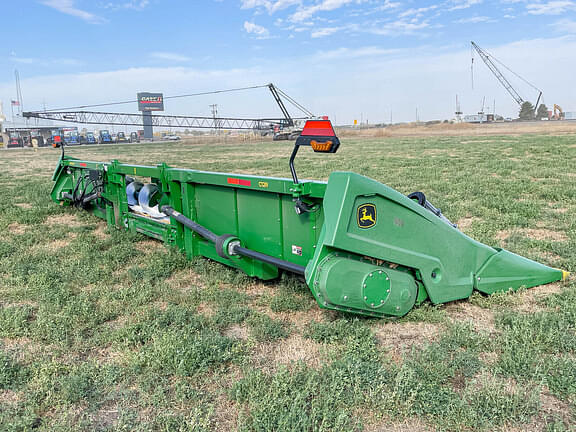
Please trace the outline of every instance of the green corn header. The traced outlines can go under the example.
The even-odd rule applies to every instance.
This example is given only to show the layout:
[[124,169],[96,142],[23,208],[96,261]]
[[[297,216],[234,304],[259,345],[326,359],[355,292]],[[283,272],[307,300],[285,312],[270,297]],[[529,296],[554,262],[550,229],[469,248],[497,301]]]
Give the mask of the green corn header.
[[162,164],[155,167],[79,160],[63,155],[53,175],[54,186],[50,196],[56,203],[80,207],[107,221],[108,225],[141,233],[179,248],[190,258],[202,256],[241,270],[251,276],[266,280],[277,278],[281,269],[303,275],[320,307],[370,316],[403,316],[415,305],[427,299],[436,304],[469,297],[474,289],[487,294],[544,284],[565,279],[569,273],[537,263],[499,248],[489,247],[464,235],[419,193],[406,196],[383,184],[351,172],[333,172],[328,182],[298,181],[293,163],[300,146],[311,146],[316,152],[335,153],[340,144],[329,121],[308,121],[289,161],[293,179],[288,179],[208,172],[175,168]]

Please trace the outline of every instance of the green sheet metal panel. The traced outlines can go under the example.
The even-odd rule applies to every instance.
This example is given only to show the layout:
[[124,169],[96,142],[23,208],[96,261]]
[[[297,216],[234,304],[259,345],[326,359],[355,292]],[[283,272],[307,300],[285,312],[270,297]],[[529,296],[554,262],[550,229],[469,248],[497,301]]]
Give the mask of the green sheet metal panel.
[[275,257],[282,258],[282,232],[281,205],[282,207],[281,195],[274,193],[265,193],[251,190],[237,189],[237,212],[238,230],[237,235],[242,241],[244,246],[250,249]]
[[236,193],[234,188],[215,186],[200,184],[195,184],[195,194],[194,205],[196,216],[194,220],[208,229],[218,235],[227,234],[238,235],[238,229],[236,205]]

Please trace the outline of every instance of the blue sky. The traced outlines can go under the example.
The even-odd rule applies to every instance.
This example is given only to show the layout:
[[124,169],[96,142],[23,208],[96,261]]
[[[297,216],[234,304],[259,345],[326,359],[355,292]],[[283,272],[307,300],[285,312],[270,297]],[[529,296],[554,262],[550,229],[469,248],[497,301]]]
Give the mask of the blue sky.
[[[576,111],[575,71],[576,67],[576,0],[447,0],[443,2],[353,0],[34,0],[3,1],[2,46],[0,60],[0,97],[7,113],[10,99],[15,99],[14,68],[20,72],[25,109],[35,109],[132,99],[137,91],[163,91],[166,95],[262,84],[273,82],[316,114],[328,114],[342,124],[359,118],[378,121],[414,121],[417,108],[421,120],[452,117],[457,93],[467,114],[480,110],[483,97],[491,107],[496,100],[496,111],[510,117],[518,112],[515,103],[476,56],[474,90],[470,80],[470,39],[476,42],[544,91],[545,102]],[[218,103],[222,116],[279,115],[266,89],[246,93],[166,102],[169,114],[208,114],[210,103]],[[511,81],[525,99],[535,101],[535,92],[510,74]],[[125,106],[121,111],[134,112],[135,107]]]

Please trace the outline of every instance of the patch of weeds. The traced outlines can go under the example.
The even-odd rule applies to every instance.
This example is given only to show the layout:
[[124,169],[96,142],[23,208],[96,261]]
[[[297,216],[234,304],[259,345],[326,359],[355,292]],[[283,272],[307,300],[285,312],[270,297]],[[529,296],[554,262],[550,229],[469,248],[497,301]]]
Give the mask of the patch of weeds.
[[475,330],[474,325],[470,322],[459,323],[459,322],[448,324],[446,331],[442,336],[438,344],[445,349],[451,351],[455,351],[461,349],[465,349],[477,353],[491,349],[492,343],[489,333],[481,331]]
[[29,305],[16,305],[7,307],[0,306],[0,336],[3,337],[13,338],[27,336],[29,332],[30,322],[34,316],[34,308]]
[[210,329],[205,329],[194,332],[186,330],[167,330],[157,335],[149,344],[144,346],[137,356],[137,361],[141,366],[150,368],[157,373],[190,376],[200,373],[212,368],[240,359],[243,354],[243,347],[236,341]]
[[195,405],[185,414],[169,412],[163,412],[154,418],[150,430],[167,431],[176,431],[199,432],[212,431],[214,426],[212,419],[212,410],[210,406],[204,405]]
[[[531,314],[525,314],[513,312],[502,314],[497,318],[497,323],[502,330],[502,335],[496,340],[501,353],[497,366],[501,374],[525,381],[542,381],[547,383],[552,393],[558,397],[567,398],[576,394],[575,378],[576,374],[576,361],[571,357],[564,354],[576,352],[576,336],[575,307],[573,303],[564,306],[563,309],[543,311]],[[563,301],[558,296],[545,301],[549,304],[556,304]]]
[[0,429],[4,432],[17,432],[28,431],[37,429],[42,424],[42,420],[37,413],[34,407],[30,405],[13,405],[3,404],[2,409],[0,409]]
[[250,299],[249,295],[245,293],[237,291],[233,289],[225,288],[221,288],[217,286],[211,286],[205,291],[203,299],[210,302],[215,304],[223,308],[228,307],[231,305],[242,305],[248,303]]
[[280,280],[275,284],[282,291],[293,293],[306,295],[310,296],[310,290],[305,281],[302,277],[286,272],[282,273]]
[[300,311],[309,309],[312,305],[310,301],[311,296],[305,297],[296,293],[287,291],[281,291],[265,301],[273,312]]
[[257,342],[269,342],[284,338],[289,335],[289,327],[284,321],[273,319],[266,315],[254,315],[247,320],[247,323],[250,328],[250,334]]
[[565,423],[561,420],[557,420],[555,419],[546,424],[545,427],[544,431],[547,432],[573,432],[574,430],[573,426],[570,425]]
[[33,323],[30,334],[32,338],[44,342],[70,344],[84,339],[92,334],[94,328],[114,317],[109,311],[103,310],[91,295],[87,293],[74,294],[64,286],[59,286],[47,296],[54,296],[50,300],[41,303],[36,314],[36,319]]
[[14,361],[12,357],[3,351],[0,351],[0,389],[4,390],[17,388],[26,380],[28,373],[27,368]]
[[352,415],[353,411],[351,405],[357,384],[351,376],[346,380],[337,377],[334,370],[327,368],[317,372],[301,366],[293,372],[284,369],[271,376],[258,371],[254,371],[234,385],[232,392],[233,398],[247,407],[239,419],[243,430],[256,431],[278,430],[287,431],[320,430],[347,431],[360,430],[361,426],[356,418]]
[[447,314],[441,305],[434,305],[430,303],[424,303],[419,306],[413,308],[408,314],[401,318],[401,321],[406,322],[416,322],[439,323],[445,322],[447,318]]
[[135,266],[130,269],[130,274],[133,279],[150,283],[168,278],[174,272],[185,268],[189,265],[186,257],[182,252],[172,248],[164,250],[160,250],[147,256],[141,265]]
[[211,261],[204,258],[196,258],[189,263],[195,273],[202,277],[202,278],[208,285],[222,282],[230,284],[234,286],[240,286],[248,284],[252,279],[244,273],[236,269],[225,266],[217,262]]
[[178,305],[168,305],[165,310],[153,309],[146,310],[142,317],[136,322],[125,326],[117,330],[111,335],[110,340],[116,342],[130,346],[140,346],[146,344],[156,336],[165,331],[172,330],[184,331],[193,333],[206,328],[208,324],[205,318],[194,311]]
[[372,332],[370,330],[360,319],[354,318],[349,320],[345,319],[340,319],[330,322],[312,322],[304,332],[304,336],[317,342],[326,343],[343,342],[349,339],[356,339],[373,338]]
[[469,299],[469,302],[474,305],[487,309],[491,309],[495,307],[509,307],[517,305],[522,301],[517,293],[524,289],[513,291],[512,289],[505,292],[498,292],[488,295],[475,291]]
[[212,319],[215,325],[220,328],[224,328],[229,326],[233,324],[239,324],[245,321],[254,311],[250,308],[245,306],[233,304],[229,306],[220,306],[218,310],[214,315]]
[[498,426],[507,422],[526,423],[538,412],[539,405],[538,390],[533,388],[510,389],[506,384],[491,377],[471,381],[464,392],[462,399],[464,410],[458,414],[458,423],[469,428]]
[[545,364],[548,371],[545,377],[546,383],[553,394],[562,398],[571,398],[576,395],[576,362],[575,358],[550,356],[546,358]]
[[105,393],[107,388],[119,382],[124,375],[124,370],[118,366],[107,364],[101,365],[94,361],[71,364],[66,364],[53,360],[52,362],[39,365],[35,370],[33,378],[29,381],[29,393],[33,401],[40,407],[46,409],[60,405],[68,405],[82,402],[90,402],[102,397]]

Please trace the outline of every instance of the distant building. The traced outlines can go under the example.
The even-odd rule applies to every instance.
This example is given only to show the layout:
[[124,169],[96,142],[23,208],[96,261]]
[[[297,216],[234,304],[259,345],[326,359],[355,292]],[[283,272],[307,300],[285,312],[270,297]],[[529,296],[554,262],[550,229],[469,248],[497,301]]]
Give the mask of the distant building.
[[467,115],[463,116],[463,121],[469,123],[485,123],[494,122],[494,114],[477,114],[473,115]]

